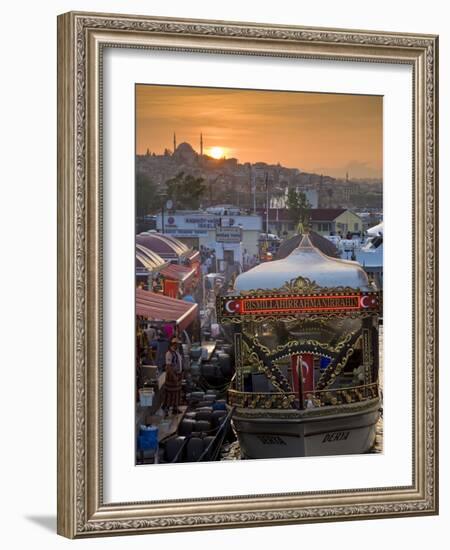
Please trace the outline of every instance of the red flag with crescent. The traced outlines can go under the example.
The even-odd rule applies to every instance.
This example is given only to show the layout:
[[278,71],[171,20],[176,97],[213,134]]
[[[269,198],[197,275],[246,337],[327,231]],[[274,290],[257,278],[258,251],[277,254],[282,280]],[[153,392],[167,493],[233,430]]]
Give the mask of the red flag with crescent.
[[314,391],[314,354],[303,354],[301,355],[295,355],[291,356],[291,365],[294,393],[299,393],[299,373],[301,367],[303,387],[303,392],[310,392]]
[[314,391],[314,358],[313,354],[301,354],[302,363],[303,383],[303,392],[309,392]]

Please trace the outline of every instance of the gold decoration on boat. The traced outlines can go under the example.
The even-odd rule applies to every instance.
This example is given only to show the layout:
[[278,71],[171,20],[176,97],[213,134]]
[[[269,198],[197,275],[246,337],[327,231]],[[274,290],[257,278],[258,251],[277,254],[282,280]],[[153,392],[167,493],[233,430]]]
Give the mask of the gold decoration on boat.
[[[345,388],[318,390],[307,392],[308,398],[314,406],[304,411],[311,411],[319,409],[327,409],[351,404],[354,405],[378,398],[378,383]],[[240,392],[236,390],[228,390],[229,404],[244,408],[255,409],[285,409],[294,408],[295,401],[299,396],[293,392],[289,393],[270,392],[272,393],[252,392]]]
[[256,336],[252,338],[248,335],[242,332],[242,340],[249,350],[249,361],[259,369],[263,371],[267,377],[278,391],[285,393],[291,390],[290,384],[280,369],[274,364],[269,359],[270,350],[266,347],[260,344]]
[[321,320],[326,321],[332,320],[359,319],[369,318],[374,316],[374,312],[367,310],[355,310],[351,311],[340,312],[336,311],[327,314],[319,313],[321,314],[304,312],[293,315],[287,314],[282,316],[268,315],[246,315],[244,319],[242,316],[228,317],[220,317],[219,320],[222,325],[233,324],[233,325],[246,323],[249,322],[258,322],[256,323],[274,321],[298,321],[298,319],[307,319],[313,321]]
[[320,390],[332,384],[340,373],[347,363],[349,359],[356,349],[356,345],[357,341],[361,336],[359,335],[354,345],[349,347],[346,353],[340,362],[338,362],[335,366],[331,365],[328,366],[319,379],[317,383],[316,388]]
[[330,326],[326,319],[325,320],[322,315],[320,319],[302,318],[296,318],[295,321],[287,321],[283,319],[278,319],[278,323],[283,323],[286,329],[290,332],[306,331],[311,332],[311,331],[320,332],[321,335],[325,332],[330,333],[334,335],[342,324],[344,323],[345,319],[340,319],[336,321],[331,328]]
[[298,276],[300,277],[293,278],[285,282],[281,287],[272,289],[258,289],[246,291],[242,293],[242,296],[246,295],[250,296],[272,294],[272,293],[279,294],[284,294],[288,293],[308,295],[309,294],[334,294],[347,293],[349,292],[354,293],[359,291],[359,288],[341,286],[333,287],[322,287],[316,282],[306,277]]
[[305,353],[316,353],[331,358],[340,350],[326,343],[322,343],[317,340],[290,340],[287,344],[279,345],[272,351],[268,355],[269,359],[274,359],[278,360],[282,358],[294,354],[292,353],[298,354],[302,352]]
[[288,281],[280,288],[282,292],[288,292],[303,294],[314,294],[318,293],[323,294],[335,294],[354,293],[359,291],[361,289],[346,286],[328,287],[321,287],[314,281],[300,276],[300,277],[295,278]]
[[250,366],[254,368],[256,371],[256,369],[260,369],[262,370],[261,366],[261,362],[258,358],[255,352],[254,354],[248,344],[247,344],[244,340],[242,344],[243,356],[243,361],[242,361],[244,366]]
[[347,345],[356,335],[359,331],[355,330],[346,335],[344,339],[339,342],[336,346],[335,349],[338,353],[344,349]]
[[323,290],[316,282],[304,277],[299,276],[299,277],[291,279],[284,284],[280,289],[281,292],[294,293],[309,294],[311,293],[322,292]]

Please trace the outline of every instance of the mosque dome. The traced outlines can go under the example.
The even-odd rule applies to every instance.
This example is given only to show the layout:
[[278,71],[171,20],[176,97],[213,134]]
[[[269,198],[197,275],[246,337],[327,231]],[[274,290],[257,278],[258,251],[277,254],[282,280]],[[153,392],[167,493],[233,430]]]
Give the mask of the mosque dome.
[[179,144],[174,152],[173,156],[176,160],[181,161],[187,163],[191,163],[196,159],[198,155],[189,143],[185,142]]

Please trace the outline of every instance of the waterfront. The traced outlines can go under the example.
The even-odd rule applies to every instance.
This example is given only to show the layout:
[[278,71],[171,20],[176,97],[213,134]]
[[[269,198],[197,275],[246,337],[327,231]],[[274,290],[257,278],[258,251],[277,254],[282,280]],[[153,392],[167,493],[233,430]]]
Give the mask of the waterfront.
[[[204,273],[204,267],[211,269],[213,251],[201,248],[199,252],[161,233],[138,234],[139,260],[150,246],[158,272],[156,282],[150,272],[136,291],[136,309],[138,317],[138,353],[137,378],[140,406],[137,411],[138,448],[137,459],[138,464],[167,461],[223,460],[336,455],[382,452],[381,387],[378,383],[380,362],[378,321],[381,300],[377,291],[358,262],[343,262],[324,255],[312,242],[309,234],[302,235],[301,240],[286,259],[263,261],[245,270],[239,264],[226,273]],[[182,263],[165,264],[163,256],[176,250]],[[326,286],[330,270],[342,293]],[[212,287],[206,288],[206,278],[214,276]],[[175,275],[180,275],[179,281],[170,279]],[[247,312],[248,303],[256,305]],[[254,289],[260,287],[255,297]]]
[[[365,133],[371,146],[364,154],[364,167],[381,146],[381,100],[375,97],[333,96],[255,91],[187,89],[141,85],[137,88],[136,214],[136,463],[203,461],[359,454],[371,451],[382,452],[383,426],[379,416],[382,398],[379,383],[378,323],[383,280],[382,165],[358,176],[342,168],[361,151],[361,135]],[[322,109],[328,102],[360,105],[372,121],[359,130],[356,149],[354,132],[347,134],[348,144],[335,159],[335,174],[288,167],[289,149],[304,167],[315,157],[322,163],[322,140],[315,144],[316,153],[300,146],[304,135],[293,122],[293,112],[279,107],[300,104],[322,129],[325,124]],[[222,121],[223,115],[250,103],[259,113],[249,128],[238,116],[237,123],[256,144],[260,139],[256,121],[265,119],[266,111],[261,105],[271,105],[280,114],[273,134],[278,139],[268,149],[255,149],[246,160],[248,139],[240,143],[237,130],[229,143],[209,127],[200,128],[196,108],[214,99],[209,123]],[[186,119],[182,128],[170,117],[181,108]],[[147,123],[158,119],[158,132]],[[283,140],[284,128],[294,139]]]

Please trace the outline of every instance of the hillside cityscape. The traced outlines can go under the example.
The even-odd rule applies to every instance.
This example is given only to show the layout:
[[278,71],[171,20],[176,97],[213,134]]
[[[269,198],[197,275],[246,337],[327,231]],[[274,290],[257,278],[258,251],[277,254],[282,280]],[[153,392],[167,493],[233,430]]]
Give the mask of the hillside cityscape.
[[[148,181],[156,195],[164,195],[167,191],[167,182],[181,174],[202,180],[204,191],[199,199],[199,207],[208,207],[218,204],[232,204],[239,208],[254,212],[267,206],[267,193],[269,197],[269,208],[286,208],[288,190],[293,189],[304,194],[311,208],[343,208],[366,212],[382,210],[382,181],[378,179],[370,179],[352,178],[348,172],[345,179],[338,179],[325,174],[308,173],[298,168],[286,167],[280,164],[268,164],[264,162],[242,163],[236,158],[215,158],[204,153],[204,144],[203,135],[199,136],[198,151],[191,144],[184,142],[178,144],[174,133],[172,148],[167,147],[162,153],[148,150],[146,154],[136,155],[136,172],[138,179],[143,178]],[[159,201],[155,199],[153,208],[148,213],[156,213],[159,209]],[[184,205],[175,205],[176,209]]]

